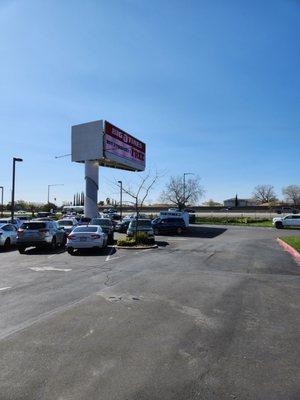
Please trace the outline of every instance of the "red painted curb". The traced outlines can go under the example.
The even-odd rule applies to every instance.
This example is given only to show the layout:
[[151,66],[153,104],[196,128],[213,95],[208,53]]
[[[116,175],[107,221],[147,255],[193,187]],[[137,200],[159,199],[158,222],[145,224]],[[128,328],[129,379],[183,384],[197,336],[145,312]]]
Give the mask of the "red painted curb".
[[277,240],[279,244],[284,250],[288,252],[299,262],[300,262],[300,253],[291,246],[279,238],[277,238]]

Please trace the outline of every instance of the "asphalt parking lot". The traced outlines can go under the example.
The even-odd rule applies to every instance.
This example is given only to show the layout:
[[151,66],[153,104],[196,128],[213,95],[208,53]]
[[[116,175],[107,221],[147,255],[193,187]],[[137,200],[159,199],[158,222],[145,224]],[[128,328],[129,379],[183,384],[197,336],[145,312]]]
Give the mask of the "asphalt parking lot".
[[[283,232],[267,228],[242,227],[198,226],[191,233],[181,236],[157,236],[159,248],[152,250],[120,250],[110,247],[103,253],[83,253],[77,256],[71,256],[62,250],[52,253],[30,250],[21,256],[16,250],[0,254],[0,400],[82,400],[219,399],[287,400],[300,398],[300,351],[299,347],[300,267],[276,242],[276,237]],[[284,235],[300,232],[285,230]]]

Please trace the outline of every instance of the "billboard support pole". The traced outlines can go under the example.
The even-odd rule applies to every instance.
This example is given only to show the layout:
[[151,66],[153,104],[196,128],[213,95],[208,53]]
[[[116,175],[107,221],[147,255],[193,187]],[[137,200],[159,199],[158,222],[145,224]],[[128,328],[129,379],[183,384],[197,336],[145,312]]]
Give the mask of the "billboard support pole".
[[98,216],[97,198],[98,190],[98,175],[99,166],[98,162],[94,161],[85,161],[85,193],[84,210],[84,214],[86,217],[93,218]]

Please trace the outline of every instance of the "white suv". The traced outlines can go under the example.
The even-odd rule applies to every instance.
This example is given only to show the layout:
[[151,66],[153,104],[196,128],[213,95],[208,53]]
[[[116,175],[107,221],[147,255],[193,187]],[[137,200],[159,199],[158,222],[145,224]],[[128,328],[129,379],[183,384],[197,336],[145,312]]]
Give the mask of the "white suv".
[[279,217],[273,218],[273,225],[278,229],[282,229],[285,227],[300,227],[300,214],[291,214],[284,217]]

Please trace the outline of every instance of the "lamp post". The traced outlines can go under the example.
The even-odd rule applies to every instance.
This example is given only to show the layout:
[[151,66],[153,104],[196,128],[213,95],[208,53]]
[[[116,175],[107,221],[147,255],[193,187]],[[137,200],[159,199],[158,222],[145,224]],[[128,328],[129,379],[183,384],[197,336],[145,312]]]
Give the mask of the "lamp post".
[[2,186],[0,186],[1,191],[2,189],[1,198],[1,217],[3,217],[3,201],[4,191],[4,187]]
[[120,216],[122,220],[122,192],[123,190],[122,185],[122,181],[118,181],[118,182],[120,185]]
[[15,163],[18,162],[23,162],[23,159],[19,158],[13,157],[13,165],[12,182],[12,189],[11,206],[11,219],[13,223],[14,216],[14,212],[15,194]]
[[52,184],[48,185],[48,191],[47,202],[49,205],[50,199],[50,188],[54,186],[62,186],[65,184]]
[[183,196],[184,206],[186,202],[185,194],[186,190],[185,189],[186,184],[185,180],[185,176],[188,175],[194,175],[194,173],[187,172],[183,174]]

